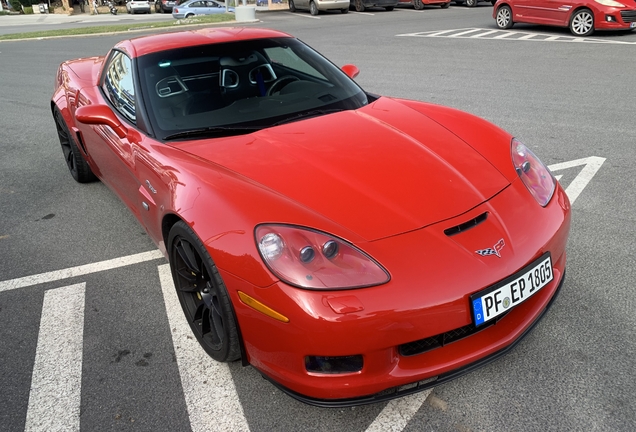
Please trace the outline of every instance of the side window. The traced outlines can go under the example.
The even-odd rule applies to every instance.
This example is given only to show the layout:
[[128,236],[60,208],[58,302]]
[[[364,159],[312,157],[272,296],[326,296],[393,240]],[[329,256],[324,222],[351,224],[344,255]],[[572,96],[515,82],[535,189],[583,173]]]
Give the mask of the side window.
[[134,86],[132,72],[132,63],[129,57],[121,52],[116,52],[111,58],[106,73],[102,88],[106,96],[118,112],[130,121],[136,123],[135,98]]
[[265,48],[264,50],[272,62],[279,64],[293,70],[296,70],[315,77],[325,80],[326,78],[318,71],[308,64],[289,48],[277,47]]

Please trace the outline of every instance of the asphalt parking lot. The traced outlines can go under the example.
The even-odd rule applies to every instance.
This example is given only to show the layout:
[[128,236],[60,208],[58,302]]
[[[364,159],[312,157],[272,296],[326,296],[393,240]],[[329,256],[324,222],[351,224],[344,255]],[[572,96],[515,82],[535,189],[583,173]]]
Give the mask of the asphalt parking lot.
[[[81,186],[72,180],[63,161],[49,107],[56,67],[66,59],[105,54],[124,34],[0,43],[0,341],[0,389],[0,430],[51,430],[51,421],[61,419],[62,430],[98,430],[407,431],[573,430],[630,431],[636,423],[636,373],[632,364],[636,352],[634,307],[636,186],[634,113],[630,92],[636,85],[632,64],[636,51],[636,33],[598,33],[589,38],[572,38],[568,30],[516,24],[510,31],[497,30],[488,3],[473,7],[379,10],[349,14],[258,13],[259,23],[246,25],[279,29],[299,37],[338,65],[354,63],[362,70],[356,81],[369,92],[446,104],[481,116],[515,134],[552,167],[574,202],[566,281],[556,302],[537,327],[508,355],[478,370],[428,392],[386,403],[346,409],[325,409],[306,406],[281,393],[250,367],[217,365],[202,355],[183,328],[162,258],[124,205],[101,182]],[[64,404],[55,403],[40,373],[50,362],[75,366],[59,369],[66,383]],[[61,343],[75,348],[70,352],[54,354]]]

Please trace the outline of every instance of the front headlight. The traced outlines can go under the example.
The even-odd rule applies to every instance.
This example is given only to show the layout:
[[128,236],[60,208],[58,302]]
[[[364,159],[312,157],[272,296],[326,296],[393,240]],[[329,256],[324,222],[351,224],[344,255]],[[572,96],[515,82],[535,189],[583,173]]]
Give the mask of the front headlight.
[[514,168],[526,187],[539,204],[545,207],[550,200],[554,192],[556,185],[556,181],[549,170],[539,159],[534,153],[518,140],[513,138],[511,145],[511,155]]
[[614,0],[594,0],[595,2],[605,6],[614,7],[625,7],[625,5],[621,3]]
[[340,239],[325,233],[305,228],[287,225],[269,224],[256,226],[255,237],[259,252],[266,265],[279,279],[293,286],[310,289],[347,289],[373,286],[388,282],[390,278],[388,272],[369,256],[354,246]]

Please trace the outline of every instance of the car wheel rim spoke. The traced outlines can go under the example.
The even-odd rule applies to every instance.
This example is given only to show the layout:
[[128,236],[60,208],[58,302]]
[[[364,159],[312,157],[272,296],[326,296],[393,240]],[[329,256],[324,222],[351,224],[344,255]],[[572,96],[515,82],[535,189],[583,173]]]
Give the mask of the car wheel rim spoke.
[[197,262],[197,258],[196,254],[193,249],[192,245],[186,241],[181,240],[177,246],[177,252],[185,265],[187,266],[188,270],[190,270],[194,273],[200,273],[200,269]]

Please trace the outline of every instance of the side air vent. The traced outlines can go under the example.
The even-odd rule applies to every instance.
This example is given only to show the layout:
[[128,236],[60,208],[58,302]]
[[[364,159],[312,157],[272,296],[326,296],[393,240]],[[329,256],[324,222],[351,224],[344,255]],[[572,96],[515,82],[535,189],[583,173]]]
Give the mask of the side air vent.
[[478,225],[486,220],[488,216],[488,212],[486,212],[473,219],[456,226],[444,230],[444,233],[448,236],[452,236],[460,233],[474,227]]

